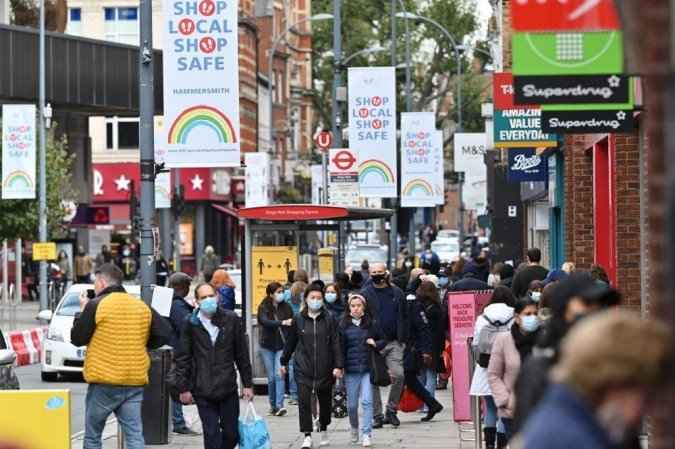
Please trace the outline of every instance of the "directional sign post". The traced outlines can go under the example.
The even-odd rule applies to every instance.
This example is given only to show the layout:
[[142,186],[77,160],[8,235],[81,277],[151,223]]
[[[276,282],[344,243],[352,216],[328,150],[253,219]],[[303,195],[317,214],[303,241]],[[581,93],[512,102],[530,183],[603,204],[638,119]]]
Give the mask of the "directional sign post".
[[328,169],[329,177],[329,200],[330,204],[338,205],[348,207],[359,207],[359,188],[357,158],[354,151],[349,149],[331,149],[329,153],[329,165]]
[[327,150],[331,147],[333,140],[332,134],[328,131],[322,131],[316,135],[314,140],[317,147],[322,154],[322,194],[320,200],[322,204],[328,204],[328,184],[327,167],[328,163],[327,158]]
[[322,131],[316,135],[315,139],[315,143],[321,152],[325,152],[331,147],[333,139],[332,134],[328,131]]

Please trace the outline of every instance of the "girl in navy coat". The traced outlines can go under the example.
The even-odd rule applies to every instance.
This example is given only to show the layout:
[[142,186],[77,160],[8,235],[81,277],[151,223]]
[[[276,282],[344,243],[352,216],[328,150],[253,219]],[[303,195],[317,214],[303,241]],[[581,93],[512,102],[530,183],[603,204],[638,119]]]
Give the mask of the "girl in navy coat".
[[348,411],[351,427],[351,443],[356,444],[359,440],[359,421],[358,410],[360,402],[364,414],[361,427],[363,447],[371,447],[373,413],[372,390],[370,374],[370,359],[372,350],[380,350],[386,346],[384,335],[373,320],[364,297],[358,294],[349,295],[344,316],[340,324],[340,331],[345,371],[345,382],[347,393]]

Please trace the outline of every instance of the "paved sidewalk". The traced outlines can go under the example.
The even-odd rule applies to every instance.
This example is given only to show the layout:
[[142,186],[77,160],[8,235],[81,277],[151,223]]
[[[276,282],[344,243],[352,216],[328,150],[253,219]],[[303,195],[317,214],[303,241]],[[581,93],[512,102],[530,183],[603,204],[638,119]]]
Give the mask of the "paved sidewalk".
[[[459,426],[452,421],[450,390],[437,391],[437,397],[446,408],[429,423],[420,423],[421,413],[398,413],[402,424],[397,430],[389,426],[374,431],[374,447],[394,449],[418,448],[423,449],[444,449],[473,448],[473,442],[463,442],[460,446]],[[268,406],[266,397],[257,396],[254,403],[259,414],[265,413],[271,436],[273,449],[283,449],[300,448],[302,439],[298,429],[298,415],[296,406],[289,406],[289,415],[281,418],[266,416]],[[348,417],[341,419],[334,419],[329,428],[330,448],[339,449],[356,448],[350,444],[350,429]],[[172,434],[169,446],[146,446],[150,448],[203,449],[203,436],[189,437]],[[106,428],[104,449],[117,449],[116,424],[109,424]],[[195,406],[184,407],[186,420],[192,423],[192,428],[201,432],[201,427]],[[74,441],[72,447],[76,449],[82,448],[80,441]],[[318,447],[317,440],[314,447]]]
[[39,303],[27,301],[15,306],[0,304],[0,329],[6,334],[12,331],[21,330],[26,330],[38,327],[45,324],[36,319],[39,312]]

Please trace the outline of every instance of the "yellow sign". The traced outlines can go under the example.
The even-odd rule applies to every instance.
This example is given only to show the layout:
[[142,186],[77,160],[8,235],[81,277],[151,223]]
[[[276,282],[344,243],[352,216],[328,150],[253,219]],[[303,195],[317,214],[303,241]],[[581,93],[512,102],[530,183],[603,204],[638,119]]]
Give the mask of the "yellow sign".
[[32,247],[33,256],[33,260],[37,261],[56,260],[57,254],[57,248],[55,242],[47,242],[45,243],[33,243],[33,249]]
[[319,276],[322,281],[327,282],[333,282],[334,278],[334,260],[335,248],[322,248],[318,250],[319,262]]
[[5,446],[30,449],[70,449],[71,445],[70,424],[70,394],[68,390],[5,390],[0,392],[0,448]]
[[272,282],[278,282],[283,285],[287,283],[288,272],[297,269],[298,252],[297,247],[265,246],[256,246],[252,248],[251,260],[252,274],[251,278],[252,288],[252,313],[256,315],[259,304],[265,299],[267,285]]

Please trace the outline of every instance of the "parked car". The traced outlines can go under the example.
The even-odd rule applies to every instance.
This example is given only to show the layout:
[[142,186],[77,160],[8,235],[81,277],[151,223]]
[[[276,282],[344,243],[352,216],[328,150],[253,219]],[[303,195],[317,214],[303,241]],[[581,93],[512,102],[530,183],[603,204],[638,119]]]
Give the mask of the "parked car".
[[[43,381],[57,381],[59,373],[78,373],[83,371],[84,361],[86,353],[86,347],[76,347],[70,341],[70,334],[76,313],[80,312],[80,292],[94,288],[93,284],[73,284],[68,289],[59,302],[53,314],[50,310],[44,310],[39,313],[38,318],[49,322],[48,332],[43,344],[43,350],[41,356],[41,377]],[[140,285],[124,285],[127,292],[140,298]]]
[[346,253],[345,262],[346,260],[346,266],[351,266],[352,270],[356,271],[361,269],[361,265],[364,260],[367,260],[371,265],[374,263],[387,263],[388,259],[388,251],[386,246],[367,244],[363,244],[361,245],[357,245],[348,249]]
[[448,240],[453,241],[457,241],[458,243],[460,235],[458,230],[454,230],[444,229],[437,232],[436,241],[446,241]]
[[460,254],[458,241],[447,240],[445,241],[439,241],[437,240],[431,243],[431,249],[440,257],[441,263],[446,262],[451,262]]

